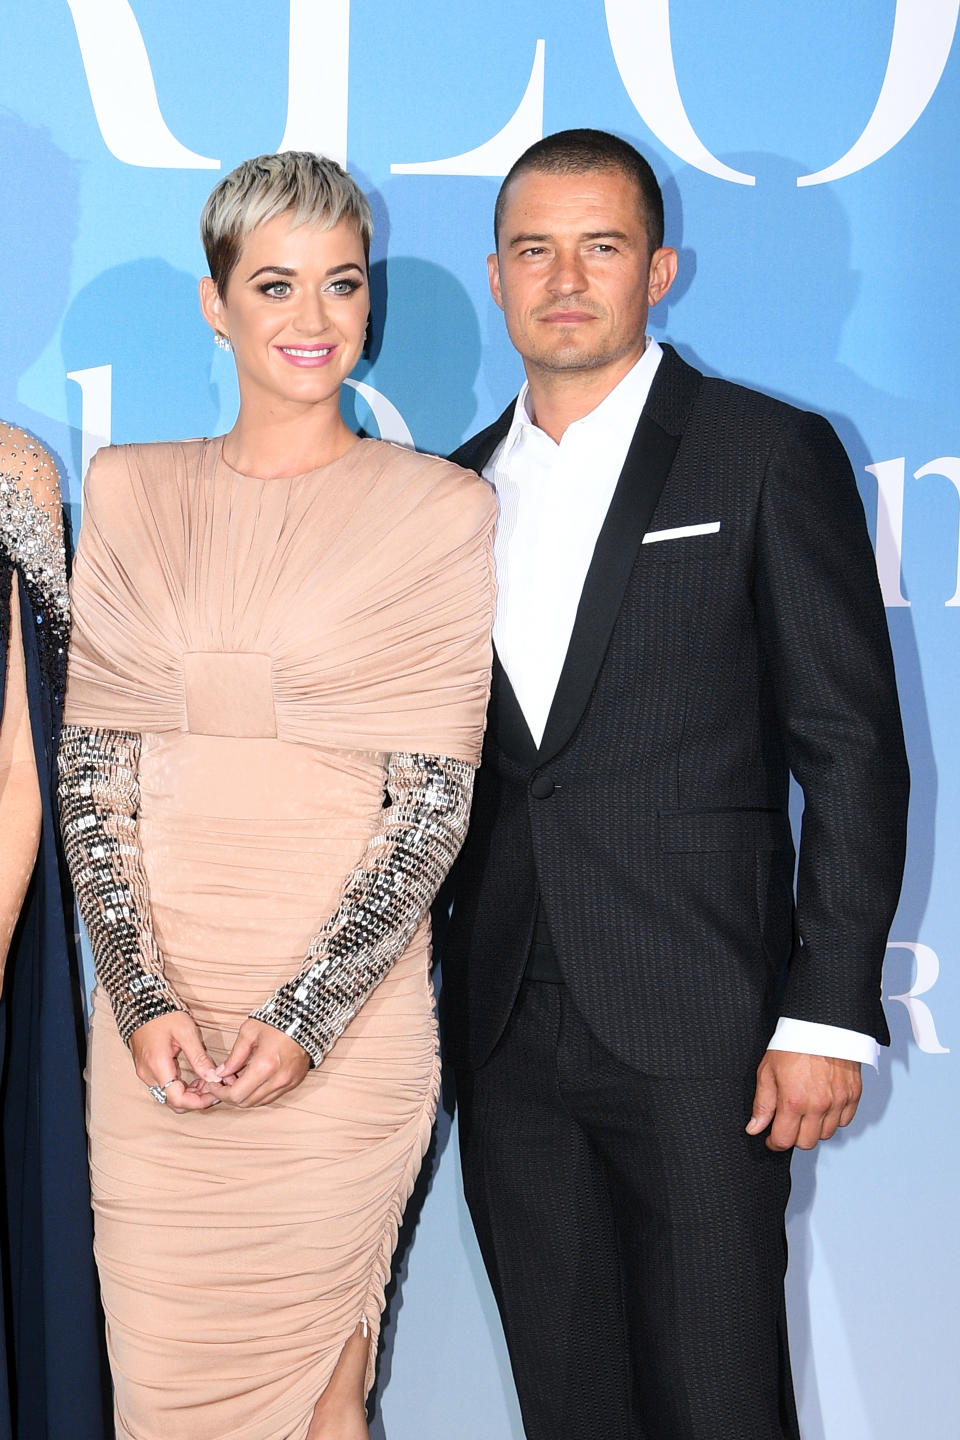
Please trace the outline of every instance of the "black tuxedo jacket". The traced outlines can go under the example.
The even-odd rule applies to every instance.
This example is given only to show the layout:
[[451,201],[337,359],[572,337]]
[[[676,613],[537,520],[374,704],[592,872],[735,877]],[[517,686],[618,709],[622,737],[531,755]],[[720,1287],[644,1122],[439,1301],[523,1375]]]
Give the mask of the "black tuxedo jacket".
[[[855,1029],[889,1041],[880,1001],[880,971],[902,877],[908,780],[892,659],[873,555],[849,461],[828,422],[757,393],[698,373],[667,345],[595,549],[542,744],[535,747],[504,669],[496,661],[485,746],[442,959],[448,1054],[457,1063],[477,1068],[489,1056],[507,1022],[529,951],[538,900],[541,896],[560,969],[576,1005],[599,1039],[621,1059],[656,1075],[712,1075],[742,1070],[761,1054],[780,1014]],[[513,406],[452,457],[479,472],[509,429]],[[791,770],[805,793],[796,899],[787,789]],[[658,538],[657,532],[718,523],[714,533]]]

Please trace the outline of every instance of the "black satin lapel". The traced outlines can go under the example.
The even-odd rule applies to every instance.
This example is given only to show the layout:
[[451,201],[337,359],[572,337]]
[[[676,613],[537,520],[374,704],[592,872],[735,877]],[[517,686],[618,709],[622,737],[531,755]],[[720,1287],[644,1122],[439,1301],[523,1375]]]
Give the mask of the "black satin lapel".
[[508,675],[494,650],[488,724],[495,739],[502,749],[519,761],[530,764],[536,762],[537,748]]
[[497,419],[483,430],[471,437],[449,456],[451,461],[480,474],[494,452],[509,431],[515,409],[516,396]]
[[580,718],[592,692],[637,554],[654,512],[679,443],[679,437],[668,433],[643,413],[631,444],[614,495],[599,535],[583,589],[566,657],[549,715],[538,757],[540,764],[552,757],[568,740]]

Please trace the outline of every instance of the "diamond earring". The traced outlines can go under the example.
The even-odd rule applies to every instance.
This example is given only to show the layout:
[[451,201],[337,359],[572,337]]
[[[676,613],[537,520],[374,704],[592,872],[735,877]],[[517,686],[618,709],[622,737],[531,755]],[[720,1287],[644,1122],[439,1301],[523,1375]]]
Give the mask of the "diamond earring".
[[221,349],[228,352],[232,349],[231,342],[227,336],[216,331],[214,337],[215,344]]

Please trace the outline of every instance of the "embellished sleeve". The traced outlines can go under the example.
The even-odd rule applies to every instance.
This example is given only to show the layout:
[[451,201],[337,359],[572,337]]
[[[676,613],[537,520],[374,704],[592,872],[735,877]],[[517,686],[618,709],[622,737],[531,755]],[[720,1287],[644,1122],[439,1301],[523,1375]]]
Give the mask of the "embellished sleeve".
[[63,730],[59,755],[59,795],[63,843],[77,899],[93,950],[97,976],[111,1002],[121,1037],[127,1043],[135,1030],[156,1017],[186,1009],[166,980],[153,929],[146,876],[143,866],[138,835],[140,735],[132,732],[68,725]]
[[9,621],[8,643],[0,651],[0,833],[4,838],[0,850],[0,982],[11,942],[34,869],[41,834],[42,814],[41,800],[31,727],[23,648],[21,640],[19,596],[16,584],[11,586],[5,599],[2,582],[3,560],[0,554],[0,605]]
[[[7,953],[33,872],[42,826],[41,784],[46,788],[47,764],[54,752],[62,702],[68,623],[62,506],[57,468],[47,451],[25,431],[0,420],[0,833],[3,843],[0,859],[0,972]],[[46,732],[38,748],[31,715],[24,636],[30,636],[30,652],[39,662],[40,678],[49,703],[41,703],[38,713]]]
[[42,678],[50,696],[52,721],[50,742],[54,744],[63,701],[69,619],[63,528],[63,511],[58,470],[47,450],[25,431],[0,420],[0,607],[4,616],[0,624],[0,661],[6,656],[11,581],[15,571],[19,579],[20,602],[34,633]]
[[442,756],[396,752],[389,759],[385,784],[390,803],[384,808],[382,826],[370,839],[359,862],[346,880],[337,908],[311,942],[303,970],[275,993],[252,1017],[281,1029],[305,1048],[314,1065],[319,1064],[362,1004],[406,949],[463,843],[469,816],[474,770],[470,764]]

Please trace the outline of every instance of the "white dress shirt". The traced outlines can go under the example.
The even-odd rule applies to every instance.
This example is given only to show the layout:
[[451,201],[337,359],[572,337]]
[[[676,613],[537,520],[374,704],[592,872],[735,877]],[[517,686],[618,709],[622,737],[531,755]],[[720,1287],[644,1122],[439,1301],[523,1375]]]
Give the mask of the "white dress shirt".
[[[661,346],[647,336],[645,352],[628,373],[594,410],[568,426],[558,444],[536,425],[526,382],[518,396],[510,429],[484,468],[483,475],[495,486],[499,502],[499,521],[495,541],[498,598],[493,634],[498,656],[508,676],[535,743],[539,746],[564,663],[586,575],[640,415],[662,357]],[[768,1048],[856,1060],[876,1066],[880,1053],[873,1037],[836,1027],[782,1017]]]

